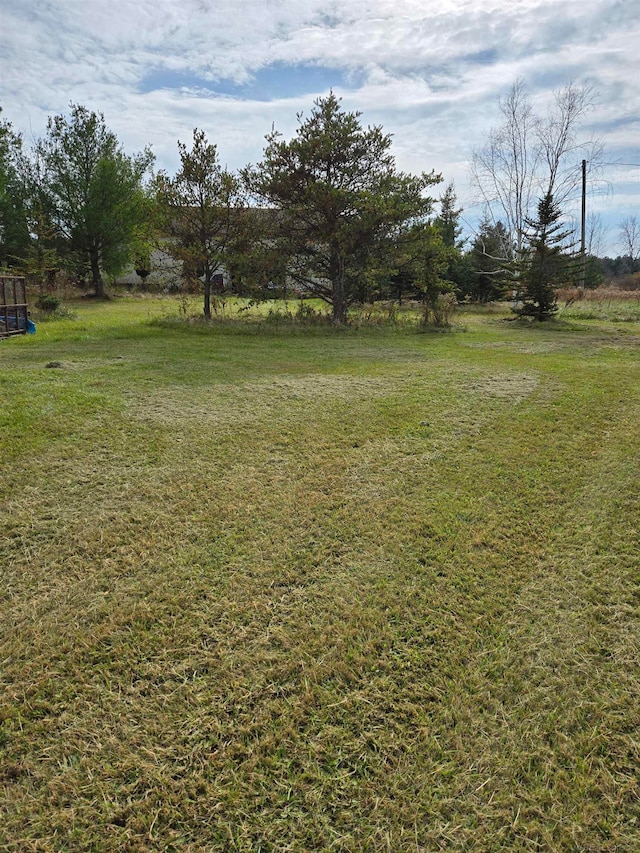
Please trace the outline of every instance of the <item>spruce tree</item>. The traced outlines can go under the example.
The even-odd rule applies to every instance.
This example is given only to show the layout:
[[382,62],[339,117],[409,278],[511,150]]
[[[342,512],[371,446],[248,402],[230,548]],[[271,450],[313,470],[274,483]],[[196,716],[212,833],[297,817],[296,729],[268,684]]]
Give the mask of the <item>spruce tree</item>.
[[512,270],[514,255],[514,246],[510,240],[509,234],[502,222],[492,223],[486,214],[481,222],[480,227],[469,254],[473,269],[468,292],[472,299],[482,302],[487,302],[505,298],[512,282]]
[[527,246],[520,261],[522,304],[515,312],[523,316],[530,316],[541,322],[549,318],[557,311],[556,289],[568,276],[568,258],[564,244],[570,232],[562,229],[560,208],[555,204],[552,193],[547,193],[538,203],[536,220],[527,219]]

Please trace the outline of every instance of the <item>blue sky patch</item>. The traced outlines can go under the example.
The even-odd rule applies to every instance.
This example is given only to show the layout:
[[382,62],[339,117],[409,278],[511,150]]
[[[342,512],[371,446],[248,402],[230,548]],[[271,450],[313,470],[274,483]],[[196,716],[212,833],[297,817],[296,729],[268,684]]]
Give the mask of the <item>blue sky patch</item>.
[[157,69],[146,75],[140,86],[141,92],[146,93],[160,89],[206,89],[214,93],[243,100],[252,100],[267,101],[326,92],[330,89],[354,85],[352,80],[347,80],[345,73],[340,70],[317,65],[274,63],[261,69],[246,83],[237,83],[231,79],[209,80],[186,73]]
[[498,61],[499,57],[497,49],[491,48],[467,54],[463,56],[463,60],[467,63],[485,65],[494,63]]

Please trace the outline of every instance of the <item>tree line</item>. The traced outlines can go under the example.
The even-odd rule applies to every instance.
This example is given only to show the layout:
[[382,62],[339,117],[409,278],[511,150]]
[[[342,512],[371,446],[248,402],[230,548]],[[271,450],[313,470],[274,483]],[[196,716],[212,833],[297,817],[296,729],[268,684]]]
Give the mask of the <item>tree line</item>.
[[[153,252],[158,246],[177,263],[183,286],[203,289],[203,314],[210,319],[221,268],[236,292],[251,295],[290,288],[326,301],[336,324],[346,322],[350,305],[385,298],[421,300],[425,322],[438,321],[442,307],[461,299],[488,301],[517,295],[519,312],[543,320],[555,312],[555,288],[564,283],[595,284],[598,274],[592,259],[577,260],[562,222],[563,204],[576,180],[576,155],[584,151],[575,140],[590,100],[590,90],[571,85],[556,94],[554,108],[545,119],[535,116],[521,82],[498,104],[503,120],[472,159],[473,180],[485,204],[485,215],[470,245],[462,239],[461,211],[451,182],[435,197],[443,178],[433,171],[415,175],[399,171],[391,151],[391,136],[378,126],[363,126],[360,113],[347,111],[333,92],[316,100],[309,115],[299,114],[297,132],[288,141],[275,131],[267,135],[262,160],[235,173],[222,167],[217,147],[196,127],[189,145],[178,141],[180,165],[175,175],[153,171],[154,159],[150,149],[128,156],[100,114],[72,103],[69,114],[49,118],[45,135],[27,151],[8,121],[0,120],[0,267],[28,273],[43,289],[53,285],[57,270],[65,269],[101,297],[105,294],[105,276],[112,279],[133,265],[143,281],[151,271]],[[589,155],[594,162],[599,154],[592,143]]]

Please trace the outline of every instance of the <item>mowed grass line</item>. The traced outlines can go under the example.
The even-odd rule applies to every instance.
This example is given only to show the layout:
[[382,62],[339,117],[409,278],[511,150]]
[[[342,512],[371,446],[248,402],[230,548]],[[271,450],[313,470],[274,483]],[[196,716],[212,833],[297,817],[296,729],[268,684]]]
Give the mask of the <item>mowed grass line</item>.
[[[631,328],[625,335],[601,323],[574,330],[525,330],[476,317],[464,333],[431,337],[380,331],[368,334],[193,334],[143,325],[127,338],[117,305],[106,308],[89,341],[52,334],[2,350],[3,450],[12,459],[2,486],[2,823],[0,843],[6,850],[555,850],[632,851],[638,848],[637,728],[638,720],[638,352]],[[66,365],[61,371],[43,368],[54,356]]]

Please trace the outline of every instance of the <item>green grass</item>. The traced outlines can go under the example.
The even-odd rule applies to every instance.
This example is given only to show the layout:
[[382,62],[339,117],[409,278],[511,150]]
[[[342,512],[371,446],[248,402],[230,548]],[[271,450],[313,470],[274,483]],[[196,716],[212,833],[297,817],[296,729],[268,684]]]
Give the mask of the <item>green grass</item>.
[[77,318],[40,323],[37,335],[0,342],[0,446],[3,462],[0,502],[0,850],[29,851],[571,851],[617,853],[640,850],[638,617],[640,561],[640,323],[566,317],[542,327],[506,322],[500,312],[459,315],[449,334],[419,334],[407,326],[338,330],[230,320],[209,326],[161,321],[174,301],[120,298],[108,304],[73,304]]

